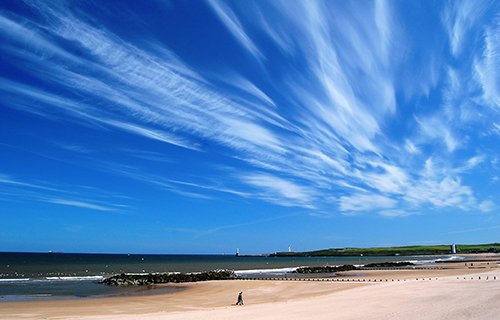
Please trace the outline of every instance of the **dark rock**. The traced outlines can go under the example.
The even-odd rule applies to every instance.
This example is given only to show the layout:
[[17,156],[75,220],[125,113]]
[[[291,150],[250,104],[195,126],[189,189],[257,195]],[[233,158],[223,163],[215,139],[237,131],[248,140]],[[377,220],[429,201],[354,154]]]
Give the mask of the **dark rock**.
[[215,280],[222,280],[235,279],[237,277],[233,271],[223,270],[215,270],[217,271],[212,271],[196,273],[166,273],[144,274],[122,274],[103,279],[100,283],[108,285],[121,286],[134,286],[167,283],[176,283],[193,282]]
[[314,273],[333,273],[337,272],[346,271],[357,270],[356,266],[350,265],[344,265],[340,266],[330,266],[308,267],[300,267],[296,269],[293,273],[309,274]]
[[414,264],[415,263],[407,262],[383,262],[379,263],[372,263],[364,265],[363,268],[385,268],[398,267],[413,266]]

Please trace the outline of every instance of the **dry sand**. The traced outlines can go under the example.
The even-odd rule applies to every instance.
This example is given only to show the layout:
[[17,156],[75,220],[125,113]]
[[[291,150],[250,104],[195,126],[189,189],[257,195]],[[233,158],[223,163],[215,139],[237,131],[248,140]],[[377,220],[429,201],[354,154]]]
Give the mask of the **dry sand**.
[[[344,282],[308,281],[245,281],[241,280],[225,281],[215,281],[172,286],[186,289],[172,294],[150,296],[120,297],[96,299],[60,301],[0,302],[0,319],[137,319],[221,319],[284,319],[288,320],[303,319],[500,319],[500,269],[497,262],[474,263],[472,268],[461,263],[457,264],[441,265],[452,269],[440,270],[415,270],[363,271],[363,278],[357,272],[347,277]],[[234,306],[238,291],[244,291],[245,306]]]

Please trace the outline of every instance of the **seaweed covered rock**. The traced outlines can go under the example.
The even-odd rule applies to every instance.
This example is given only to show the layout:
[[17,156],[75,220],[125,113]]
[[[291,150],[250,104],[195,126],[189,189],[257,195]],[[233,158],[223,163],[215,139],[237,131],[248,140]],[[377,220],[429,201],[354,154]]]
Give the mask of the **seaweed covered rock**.
[[340,266],[329,266],[307,267],[300,267],[296,269],[293,273],[309,274],[316,273],[333,273],[337,272],[346,271],[357,270],[356,266],[350,265],[344,265]]
[[100,283],[108,285],[113,285],[120,286],[118,285],[135,286],[168,283],[173,283],[194,282],[214,280],[223,280],[234,279],[237,277],[233,271],[225,270],[216,270],[214,271],[196,273],[166,273],[144,274],[126,274],[124,273],[103,279]]

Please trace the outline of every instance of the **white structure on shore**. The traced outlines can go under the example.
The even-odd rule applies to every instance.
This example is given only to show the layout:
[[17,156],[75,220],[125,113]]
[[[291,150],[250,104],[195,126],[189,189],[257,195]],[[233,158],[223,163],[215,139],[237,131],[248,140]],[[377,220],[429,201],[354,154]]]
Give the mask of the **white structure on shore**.
[[292,252],[292,249],[290,244],[288,247],[288,252]]
[[236,250],[236,256],[239,256],[240,255],[240,251],[238,247]]
[[452,254],[456,254],[457,253],[456,250],[456,246],[457,245],[453,244],[451,246],[451,252]]

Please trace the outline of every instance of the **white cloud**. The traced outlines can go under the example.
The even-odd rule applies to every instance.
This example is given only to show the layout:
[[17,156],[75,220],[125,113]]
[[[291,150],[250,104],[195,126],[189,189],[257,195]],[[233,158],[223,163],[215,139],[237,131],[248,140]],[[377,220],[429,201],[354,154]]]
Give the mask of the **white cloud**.
[[379,215],[386,217],[391,217],[389,218],[398,217],[405,217],[411,215],[411,213],[407,211],[398,209],[394,209],[392,210],[383,210],[378,212]]
[[391,209],[396,207],[397,201],[391,198],[380,195],[374,194],[355,194],[350,196],[344,196],[340,197],[340,209],[343,213],[360,212],[365,212],[376,211],[382,209]]
[[463,1],[452,1],[448,3],[448,6],[445,10],[443,16],[443,22],[446,28],[447,28],[450,45],[453,55],[458,56],[462,51],[463,46],[469,31],[484,12],[487,2],[479,2],[471,0],[465,0]]
[[260,60],[264,58],[264,57],[257,47],[245,31],[239,20],[230,7],[225,4],[221,1],[207,0],[210,6],[214,11],[222,22],[233,36],[239,41],[242,46],[246,49],[256,58]]
[[273,100],[265,93],[254,84],[245,78],[240,77],[232,80],[236,80],[233,84],[237,85],[239,88],[259,98],[260,100],[265,102],[272,106],[276,107],[276,106]]
[[[23,181],[4,174],[0,174],[0,190],[5,189],[9,191],[11,200],[16,198],[20,198],[24,201],[29,201],[44,202],[101,211],[120,211],[129,206],[124,204],[111,202],[108,200],[120,198],[122,200],[126,198],[118,194],[114,194],[94,187],[74,185],[70,188],[64,185],[57,185],[40,182]],[[90,196],[94,199],[90,200],[86,199]]]
[[260,190],[257,191],[264,196],[269,195],[271,198],[284,201],[282,203],[286,205],[290,203],[303,206],[311,206],[312,195],[310,190],[291,181],[267,174],[252,174],[248,175],[241,176],[242,181]]
[[71,200],[65,199],[48,199],[44,201],[47,202],[62,205],[75,207],[94,210],[101,211],[116,211],[116,208],[106,206],[99,204],[92,203],[84,201]]
[[467,211],[475,206],[476,200],[470,187],[462,185],[460,178],[455,178],[447,176],[441,179],[432,179],[426,178],[416,182],[416,183],[409,187],[404,199],[410,203],[419,206],[425,204],[430,204],[436,207],[444,208],[445,207],[457,207]]
[[489,200],[484,200],[486,201],[482,201],[479,205],[479,209],[483,212],[489,212],[493,211],[496,207],[495,203],[493,201]]
[[438,116],[434,117],[417,119],[421,132],[422,136],[428,139],[437,140],[442,142],[446,147],[449,152],[454,152],[457,148],[461,147],[451,128],[445,123],[443,119]]
[[43,58],[58,56],[71,61],[76,61],[78,58],[62,49],[44,36],[32,28],[31,24],[26,21],[22,21],[25,23],[20,23],[2,15],[0,15],[0,33],[4,33],[9,39],[19,45],[27,47],[42,55]]
[[174,135],[168,134],[164,129],[163,131],[151,129],[145,126],[141,126],[119,121],[113,120],[108,120],[104,123],[128,131],[156,140],[162,141],[167,143],[194,150],[199,150],[194,145],[194,144],[184,140]]
[[500,135],[500,124],[496,123],[494,123],[492,124],[494,133]]
[[500,68],[500,17],[497,16],[494,27],[486,29],[484,39],[485,44],[483,53],[481,58],[478,59],[474,64],[476,75],[483,92],[483,99],[486,104],[494,108],[500,108],[500,75],[498,71]]
[[421,152],[413,142],[407,139],[404,146],[407,152],[414,155],[416,154],[420,154]]
[[[320,2],[298,3],[299,8],[292,8],[285,3],[275,3],[276,13],[281,19],[269,23],[277,27],[285,21],[294,37],[295,52],[299,52],[309,67],[310,72],[299,74],[288,84],[296,101],[311,113],[297,119],[310,131],[318,133],[314,136],[320,137],[326,132],[334,133],[339,140],[345,141],[361,151],[376,151],[377,147],[372,140],[380,131],[379,121],[382,117],[395,111],[395,95],[391,76],[387,69],[393,66],[396,62],[390,49],[394,40],[395,29],[392,24],[389,5],[384,2],[377,2],[373,8],[368,6],[354,8],[345,15],[336,10],[334,5],[328,6]],[[365,14],[362,19],[357,19],[358,11],[371,13]],[[278,45],[285,42],[288,51],[291,51],[289,41],[279,41]],[[346,17],[353,14],[352,20]],[[361,71],[362,77],[356,74]]]
[[[238,138],[238,139],[248,143],[262,147],[266,147],[270,149],[274,149],[279,152],[284,150],[281,146],[280,141],[275,137],[273,133],[259,125],[258,124],[249,122],[242,119],[231,118],[227,118],[222,120],[223,125],[226,127],[225,130],[228,134]],[[237,147],[244,144],[240,143],[236,143]]]
[[373,168],[375,172],[371,171],[366,167],[363,171],[357,170],[355,176],[361,179],[366,184],[376,189],[382,193],[386,193],[399,194],[404,193],[409,181],[409,177],[404,170],[396,166],[381,162],[367,162]]
[[0,174],[0,184],[13,185],[11,186],[17,187],[40,190],[48,192],[64,192],[64,190],[53,186],[36,183],[21,181],[12,177],[8,175],[2,174]]
[[[270,147],[280,151],[279,141],[265,126],[281,118],[271,111],[260,114],[250,109],[251,103],[236,103],[237,99],[233,99],[210,88],[205,82],[193,77],[194,72],[181,63],[173,54],[165,54],[165,48],[160,57],[123,41],[115,35],[104,29],[97,29],[75,16],[63,6],[55,9],[38,2],[34,6],[43,11],[49,19],[47,23],[33,26],[85,48],[95,61],[91,62],[84,58],[67,58],[64,54],[54,53],[59,60],[38,60],[26,54],[23,47],[13,52],[37,65],[37,75],[41,76],[57,85],[78,91],[88,98],[85,102],[55,95],[28,86],[20,93],[21,84],[7,85],[5,80],[0,89],[16,94],[22,94],[24,98],[38,92],[46,106],[29,99],[24,99],[17,103],[17,107],[24,109],[29,106],[30,111],[47,115],[45,107],[54,105],[76,117],[95,123],[99,122],[153,139],[192,149],[199,149],[189,139],[191,135],[200,136],[240,150],[256,151],[261,152],[262,148]],[[268,103],[273,102],[254,85],[248,81],[241,84],[246,90]],[[19,38],[31,37],[30,33],[22,28]],[[240,125],[238,130],[232,130],[236,124]],[[85,70],[80,69],[85,64]]]
[[469,158],[464,165],[455,169],[454,170],[454,171],[459,173],[462,172],[469,171],[475,168],[481,164],[485,161],[485,157],[483,155],[480,155]]
[[[232,194],[246,198],[258,198],[284,206],[325,207],[335,198],[342,212],[372,211],[385,216],[404,216],[407,207],[454,207],[468,210],[478,205],[471,187],[463,184],[459,174],[476,168],[483,162],[483,154],[458,165],[453,154],[467,147],[462,125],[467,117],[459,114],[466,106],[470,92],[481,89],[484,99],[494,103],[498,97],[498,76],[496,72],[498,30],[490,26],[486,30],[483,56],[475,61],[476,76],[482,88],[470,87],[464,70],[448,67],[441,97],[442,105],[424,106],[416,118],[418,132],[413,136],[403,133],[401,137],[391,138],[394,121],[399,126],[406,109],[397,110],[395,79],[403,63],[396,47],[405,47],[406,38],[390,2],[379,1],[367,4],[306,1],[294,2],[244,3],[250,11],[236,10],[239,3],[209,1],[209,5],[228,30],[246,50],[263,63],[264,56],[246,31],[264,32],[286,56],[297,62],[259,82],[253,82],[237,71],[226,71],[221,75],[207,77],[186,64],[164,45],[146,41],[138,44],[127,41],[98,24],[90,24],[84,11],[73,11],[62,2],[33,2],[28,4],[43,13],[38,21],[27,21],[19,17],[0,13],[0,33],[7,44],[3,52],[21,61],[18,67],[49,84],[43,88],[59,87],[59,92],[0,78],[0,92],[9,102],[8,106],[33,113],[56,121],[72,121],[97,129],[110,128],[195,151],[203,151],[205,145],[216,144],[219,157],[243,162],[244,174],[235,170],[215,183],[198,178],[191,181],[144,173],[141,169],[113,168],[115,172],[191,198],[212,198],[212,191]],[[473,12],[468,3],[443,20],[447,23],[454,52],[459,54],[472,20],[463,12]],[[432,86],[439,81],[439,57],[432,57]],[[81,206],[95,202],[72,199],[65,205]],[[71,55],[70,46],[78,47],[80,56]],[[488,126],[500,131],[497,121]],[[411,114],[408,122],[400,125],[413,124]],[[68,95],[60,94],[66,89],[72,92]],[[425,162],[420,173],[419,166]]]
[[111,163],[102,163],[103,170],[107,172],[125,176],[127,177],[146,184],[154,185],[162,189],[191,198],[202,199],[212,199],[217,198],[216,193],[222,193],[228,195],[234,195],[245,198],[250,198],[253,194],[241,190],[237,188],[233,188],[223,185],[219,182],[219,178],[215,181],[210,182],[192,181],[166,178],[162,176],[148,173],[136,167],[123,166],[118,163],[113,162]]

